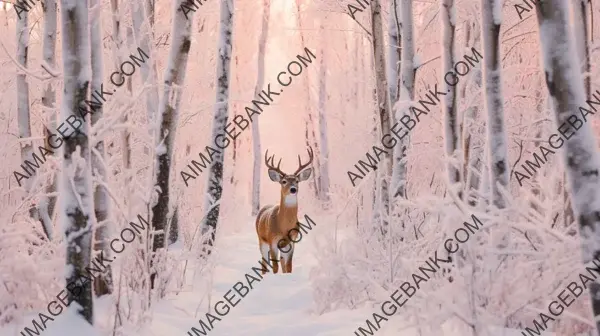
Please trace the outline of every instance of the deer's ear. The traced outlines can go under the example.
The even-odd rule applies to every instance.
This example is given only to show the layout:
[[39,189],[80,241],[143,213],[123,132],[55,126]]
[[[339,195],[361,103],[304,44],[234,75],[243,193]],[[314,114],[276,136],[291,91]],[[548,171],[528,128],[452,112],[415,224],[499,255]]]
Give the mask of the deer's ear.
[[278,172],[272,169],[269,169],[268,172],[268,174],[271,180],[275,182],[280,182],[282,177]]
[[299,182],[306,181],[310,177],[312,172],[312,168],[308,168],[304,170],[298,175]]

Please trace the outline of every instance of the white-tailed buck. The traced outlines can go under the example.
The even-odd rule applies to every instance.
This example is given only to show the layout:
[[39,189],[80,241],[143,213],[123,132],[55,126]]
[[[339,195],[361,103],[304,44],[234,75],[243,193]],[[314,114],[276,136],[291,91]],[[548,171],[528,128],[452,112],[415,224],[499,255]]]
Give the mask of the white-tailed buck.
[[[263,259],[272,264],[273,272],[278,273],[278,256],[280,250],[282,255],[281,260],[283,273],[292,273],[292,262],[294,243],[298,234],[298,217],[297,219],[298,205],[297,198],[299,190],[299,182],[305,181],[311,176],[312,168],[306,168],[313,162],[313,152],[310,146],[308,150],[309,158],[309,162],[303,165],[298,155],[299,167],[293,174],[289,175],[280,170],[281,158],[276,169],[274,166],[274,155],[268,158],[268,150],[265,154],[265,162],[268,168],[268,175],[272,181],[280,183],[281,188],[279,205],[269,205],[262,207],[257,216],[256,223],[256,228],[259,242],[259,246]],[[267,268],[263,260],[262,267],[262,274],[267,273]]]

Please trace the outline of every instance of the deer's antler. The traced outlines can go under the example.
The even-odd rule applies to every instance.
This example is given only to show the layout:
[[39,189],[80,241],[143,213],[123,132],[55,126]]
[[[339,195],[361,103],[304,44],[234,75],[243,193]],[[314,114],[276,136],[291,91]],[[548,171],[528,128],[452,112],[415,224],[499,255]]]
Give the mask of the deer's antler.
[[298,174],[301,171],[307,167],[312,163],[314,157],[313,156],[313,151],[311,147],[308,148],[307,151],[309,155],[309,162],[303,165],[301,161],[300,155],[298,155],[299,164],[299,168],[294,172],[294,175]]
[[265,154],[265,163],[268,168],[274,170],[280,174],[280,175],[285,176],[286,174],[282,171],[280,170],[281,158],[278,163],[277,168],[274,167],[274,157],[275,155],[270,156],[272,157],[268,157],[268,149]]

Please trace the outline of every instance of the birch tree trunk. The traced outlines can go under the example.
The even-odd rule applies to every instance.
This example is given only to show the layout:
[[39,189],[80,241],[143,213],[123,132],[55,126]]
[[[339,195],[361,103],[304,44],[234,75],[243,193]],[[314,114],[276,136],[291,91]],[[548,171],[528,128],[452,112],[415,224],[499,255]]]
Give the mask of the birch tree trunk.
[[[229,89],[230,75],[230,66],[233,47],[232,41],[234,5],[234,0],[226,0],[221,2],[220,15],[220,19],[217,66],[217,84],[215,109],[213,118],[211,139],[214,139],[226,125],[228,117]],[[215,154],[209,171],[206,188],[204,208],[206,212],[201,224],[202,235],[210,234],[210,238],[204,241],[205,245],[212,247],[214,243],[220,211],[220,203],[223,187],[224,153],[224,149]],[[205,249],[206,254],[211,254],[211,248]]]
[[[460,174],[456,161],[460,156],[458,155],[459,145],[458,112],[456,94],[456,85],[452,86],[443,81],[442,90],[447,92],[442,101],[442,108],[444,120],[444,134],[446,158],[448,162],[446,168],[449,180],[451,186],[461,181]],[[455,63],[455,40],[456,10],[454,0],[442,0],[441,12],[442,24],[442,55],[443,73],[451,72]],[[459,197],[462,197],[462,192],[459,190]]]
[[[465,199],[471,207],[476,205],[477,192],[480,187],[482,179],[483,154],[484,142],[481,135],[486,132],[480,129],[479,123],[480,109],[479,105],[467,107],[463,117],[462,130],[463,168],[463,174],[465,195]],[[480,43],[480,35],[470,22],[465,22],[465,48],[467,49],[471,46],[478,46]],[[476,84],[477,88],[481,87],[481,71],[475,68],[471,76]],[[467,85],[463,85],[461,96],[463,102],[467,101]],[[471,42],[471,33],[475,34],[472,44]]]
[[[80,283],[80,276],[86,274],[85,268],[90,266],[94,222],[92,186],[90,167],[89,127],[87,122],[83,122],[78,132],[64,139],[63,148],[63,166],[60,184],[61,201],[63,220],[62,226],[65,231],[65,241],[67,242],[66,263],[67,268],[66,283]],[[62,27],[64,82],[61,120],[75,117],[79,110],[79,102],[87,100],[87,93],[90,82],[90,33],[88,21],[88,1],[81,1],[61,0],[61,13]],[[93,304],[91,284],[81,285],[81,294],[75,295],[69,291],[67,300],[76,302],[83,308],[77,313],[93,325]]]
[[[156,60],[153,45],[149,42],[154,40],[154,22],[153,18],[154,4],[152,0],[130,1],[132,15],[133,31],[133,36],[136,42],[133,46],[139,46],[148,56],[148,62],[143,62],[140,64],[141,82],[146,92],[145,96],[146,100],[146,115],[149,128],[148,132],[151,139],[154,139],[158,126],[156,122],[157,111],[159,104],[159,96],[157,82]],[[170,211],[171,215],[167,220],[168,224],[166,226],[168,233],[168,245],[175,243],[179,237],[178,218],[178,203],[169,202],[174,208]],[[129,143],[129,133],[123,136],[125,143]],[[145,147],[144,152],[149,154],[152,151]],[[128,83],[131,86],[131,77]],[[129,194],[133,194],[133,190]]]
[[156,0],[146,0],[147,7],[149,18],[149,22],[151,27],[154,27],[155,19],[155,14],[156,10],[155,9],[156,5],[155,4]]
[[[581,239],[583,263],[587,264],[600,256],[599,244],[600,240],[600,187],[600,158],[596,149],[596,140],[589,121],[585,122],[584,111],[579,108],[586,102],[585,90],[580,70],[580,64],[573,55],[565,52],[565,50],[575,50],[576,46],[571,37],[572,33],[569,28],[568,14],[568,3],[561,0],[545,0],[537,3],[536,8],[546,82],[553,107],[555,112],[557,126],[567,122],[568,118],[582,120],[583,125],[571,138],[565,141],[565,147],[562,151],[569,183],[569,188]],[[588,285],[596,328],[595,335],[600,335],[600,282],[596,279],[593,283]],[[588,113],[587,118],[592,118]]]
[[[107,178],[106,167],[104,166],[105,158],[105,148],[103,139],[97,139],[95,144],[92,149],[91,158],[92,176],[100,182],[94,185],[94,209],[97,225],[94,236],[94,251],[104,253],[106,259],[111,257],[111,250],[109,247],[109,241],[112,224],[110,220],[110,203],[108,191],[106,188]],[[100,15],[90,16],[91,60],[92,75],[91,88],[91,92],[102,92],[101,88],[103,80],[103,57],[102,28]],[[106,271],[94,281],[94,287],[96,295],[100,296],[112,293],[112,271],[109,264]],[[103,107],[98,107],[91,115],[91,122],[92,128],[103,116]],[[101,6],[99,0],[90,0],[90,7]]]
[[[460,157],[459,153],[459,144],[460,144],[456,85],[452,86],[442,79],[442,92],[447,92],[442,101],[442,107],[444,131],[444,145],[447,163],[446,164],[446,170],[450,187],[455,190],[456,184],[461,181],[460,174],[460,166],[457,161]],[[453,71],[453,67],[456,61],[455,44],[455,37],[457,14],[454,0],[442,0],[441,4],[442,38],[442,75]],[[455,275],[457,267],[463,269],[465,265],[466,257],[468,246],[464,250],[459,250],[458,257],[451,264],[443,267],[443,271],[450,283]],[[476,322],[471,327],[472,335],[478,335],[477,326],[477,318],[475,306],[473,302],[474,294],[474,290],[472,281],[473,276],[470,277],[466,276],[463,281],[471,283],[467,288],[467,295],[469,295],[468,308],[473,314],[469,317]],[[445,258],[453,260],[449,253],[445,251]],[[462,189],[457,189],[458,195],[462,199]],[[471,272],[474,272],[474,268],[470,267]]]
[[502,4],[501,0],[482,0],[482,19],[483,51],[484,65],[483,74],[485,86],[485,104],[487,112],[490,177],[490,184],[493,204],[499,208],[505,208],[505,202],[500,193],[500,187],[508,187],[507,150],[507,140],[504,122],[500,56],[500,43],[499,38],[501,22],[501,18],[495,15],[500,15],[500,11],[494,9],[502,8]]
[[119,0],[110,0],[111,5],[112,21],[112,39],[115,44],[114,48],[112,50],[114,54],[117,67],[120,65],[125,54],[122,49],[123,45],[122,32],[122,18],[119,5]]
[[[591,2],[588,0],[579,0],[571,3],[574,5],[572,6],[574,18],[576,46],[577,46],[582,72],[586,73],[583,79],[585,94],[588,99],[591,99],[591,77],[590,42],[588,30],[588,17],[587,12],[589,6],[591,9]],[[571,201],[566,189],[566,185],[563,185],[564,211],[563,209],[564,214],[563,218],[565,227],[569,226],[574,220],[574,215]],[[593,30],[593,26],[589,28]],[[566,174],[564,179],[566,182]]]
[[[42,3],[44,27],[43,40],[43,59],[46,65],[54,70],[56,67],[55,55],[56,57],[56,43],[57,21],[58,6],[56,0],[47,0]],[[50,148],[48,139],[53,130],[56,130],[57,123],[56,118],[57,111],[56,108],[56,93],[49,80],[45,87],[42,98],[42,104],[44,107],[44,115],[48,115],[48,122],[44,130],[45,148]],[[49,238],[52,239],[52,224],[57,200],[57,196],[46,196],[40,202],[40,218]],[[57,192],[57,188],[58,176],[54,171],[50,177],[50,181],[46,189],[46,194],[52,194]],[[49,155],[57,157],[57,152]]]
[[[307,117],[304,121],[304,143],[306,144],[306,148],[310,147],[311,146],[309,133],[308,130],[310,127],[308,123],[308,119]],[[317,185],[317,179],[314,175],[316,174],[314,172],[313,175],[309,182],[311,187],[313,189],[317,198],[319,195],[319,189]]]
[[[305,144],[307,148],[311,146],[311,139],[309,133],[309,129],[311,128],[309,122],[309,118],[305,118]],[[319,198],[319,189],[317,181],[317,179],[314,175],[316,174],[314,173],[313,173],[309,183],[315,194],[315,197]]]
[[[237,153],[238,150],[237,145],[237,140],[231,141],[232,147],[232,161],[230,173],[231,173],[230,182],[231,187],[235,189],[238,182],[236,176],[236,161],[238,156]],[[230,120],[235,120],[237,113],[238,104],[234,101],[232,103],[233,119]],[[240,83],[239,72],[241,71],[236,71],[235,78],[235,82],[234,87],[240,87]],[[235,58],[235,69],[239,69],[238,55]]]
[[[507,148],[507,138],[504,123],[500,54],[500,44],[499,37],[500,33],[502,0],[481,0],[483,47],[483,76],[485,88],[485,105],[487,112],[488,135],[487,139],[488,145],[489,182],[491,198],[491,202],[497,210],[505,208],[505,201],[500,190],[501,188],[508,189]],[[495,275],[491,270],[500,268],[503,261],[498,255],[488,255],[483,256],[484,263],[488,266],[488,271],[480,275],[490,283],[494,281]],[[497,236],[493,234],[491,243],[499,252],[507,248],[509,238],[506,231],[501,231]],[[472,303],[477,305],[481,308],[485,308],[486,302],[476,303],[472,295]],[[477,331],[480,327],[480,323],[475,323],[473,327]],[[477,308],[472,311],[477,314]]]
[[169,220],[168,237],[168,244],[170,245],[174,244],[179,240],[180,236],[179,223],[178,218],[179,220],[179,215],[178,206],[179,202],[175,201],[176,205],[174,206],[173,213]]
[[[372,46],[373,48],[375,75],[377,111],[381,128],[380,136],[390,133],[391,114],[388,94],[386,74],[386,67],[384,45],[380,0],[372,0],[371,5],[372,26],[373,40]],[[388,151],[385,155],[385,165],[382,170],[381,174],[380,201],[384,212],[378,215],[382,220],[382,224],[384,228],[388,226],[388,220],[390,207],[389,190],[389,181],[392,174],[392,158]]]
[[[392,110],[393,110],[400,97],[399,93],[401,70],[401,36],[402,24],[400,16],[402,12],[401,5],[401,0],[390,0],[390,8],[388,16],[388,38],[389,42],[388,51],[388,88]],[[393,165],[394,166],[397,164],[396,157]]]
[[[347,142],[346,141],[345,128],[346,127],[345,120],[347,116],[347,110],[351,110],[351,100],[357,101],[358,97],[356,97],[357,93],[357,87],[358,85],[356,79],[352,82],[348,82],[348,86],[345,91],[343,95],[344,101],[346,104],[347,108],[342,108],[340,111],[340,118],[339,118],[341,133],[339,140],[343,143]],[[359,50],[355,47],[352,54],[351,51],[351,47],[349,42],[352,42],[351,34],[344,34],[344,53],[348,55],[352,55],[352,69],[354,73],[358,75],[358,68],[359,58],[357,57]],[[358,103],[353,107],[358,109]]]
[[[123,21],[121,13],[120,14],[119,0],[111,0],[111,8],[113,21],[112,24],[113,28],[112,31],[113,39],[115,46],[113,49],[117,69],[122,64],[123,60],[126,56],[127,49],[122,34]],[[129,130],[125,129],[121,131],[121,144],[122,150],[123,170],[126,171],[131,167],[131,147]],[[131,96],[132,88],[132,84],[131,77],[126,77],[126,86],[128,95]],[[128,117],[126,113],[123,117],[122,122],[126,125]],[[128,179],[126,183],[131,186],[131,180]],[[127,194],[131,194],[130,189]],[[128,198],[125,203],[129,203]]]
[[[315,190],[316,196],[319,200],[322,199],[321,184],[321,174],[320,170],[321,166],[320,159],[321,161],[321,149],[315,131],[316,127],[313,118],[313,113],[312,108],[309,107],[307,111],[307,126],[308,142],[307,146],[312,146],[312,148],[315,148],[316,153],[314,161],[312,165],[313,169],[315,173],[312,174],[313,184]],[[307,80],[306,89],[310,90],[310,88]],[[310,101],[310,92],[306,95],[308,96],[308,101]]]
[[[401,40],[402,49],[401,56],[402,61],[401,66],[401,80],[399,96],[402,101],[412,101],[414,98],[414,85],[416,70],[414,63],[414,50],[413,19],[412,0],[393,0],[396,5],[396,10],[401,12],[402,29]],[[394,147],[394,153],[395,163],[393,167],[392,179],[393,197],[407,198],[407,169],[406,154],[410,141],[410,134],[403,139]],[[406,111],[396,111],[396,121],[398,121]],[[398,1],[402,7],[398,10]]]
[[[401,0],[391,0],[388,18],[388,37],[389,41],[388,54],[388,86],[390,101],[391,113],[395,116],[395,121],[399,121],[400,111],[396,111],[396,105],[400,99],[400,81],[401,75],[402,43],[401,39],[402,23],[401,15],[402,11],[401,4]],[[394,196],[395,197],[396,192],[399,182],[398,180],[402,174],[401,170],[406,167],[403,163],[404,154],[407,146],[404,138],[394,147],[392,167],[391,184]]]
[[319,117],[319,127],[321,151],[320,170],[320,191],[321,199],[327,207],[329,200],[329,159],[326,112],[327,95],[326,76],[327,70],[325,62],[325,51],[327,47],[327,37],[323,22],[327,20],[327,15],[325,14],[320,24],[320,49],[319,72],[319,95],[318,99]]
[[[262,157],[259,127],[259,122],[252,122],[251,125],[252,129],[253,149],[253,168],[252,191],[252,216],[256,216],[260,209],[260,195],[261,167]],[[263,0],[263,17],[258,46],[258,60],[257,81],[254,93],[256,97],[261,91],[264,84],[265,60],[265,50],[268,37],[268,32],[270,17],[270,0]]]
[[188,0],[178,0],[174,7],[172,32],[171,32],[172,40],[168,63],[164,76],[162,98],[159,107],[156,124],[160,126],[159,134],[155,140],[156,152],[154,166],[154,181],[159,193],[156,204],[152,205],[152,222],[153,238],[152,247],[153,255],[151,259],[151,288],[154,289],[158,270],[154,267],[159,250],[165,249],[165,234],[170,198],[170,174],[173,156],[173,150],[177,127],[181,97],[181,91],[184,84],[191,42],[191,29],[193,18],[193,11],[188,13],[189,21],[179,7]]
[[140,69],[142,77],[142,81],[143,85],[147,85],[146,92],[146,103],[147,117],[150,124],[154,126],[153,121],[156,117],[156,111],[158,107],[159,97],[156,79],[155,57],[153,57],[153,49],[148,41],[153,40],[153,22],[151,19],[151,11],[153,7],[151,0],[145,0],[141,2],[135,1],[131,1],[132,18],[134,34],[137,41],[137,45],[145,52],[149,55],[149,63],[144,62],[140,64]]
[[588,9],[591,5],[589,0],[579,0],[572,2],[573,6],[574,22],[576,29],[576,43],[581,63],[582,71],[586,73],[584,79],[584,87],[586,96],[590,98],[591,92],[591,72],[590,51],[588,21],[588,14],[587,16]]
[[[17,109],[19,132],[19,139],[28,139],[25,141],[21,140],[21,162],[28,160],[32,157],[33,151],[33,141],[29,139],[32,135],[31,132],[30,119],[29,86],[27,80],[26,75],[22,70],[17,75]],[[17,61],[22,68],[27,69],[28,59],[29,32],[28,25],[28,11],[23,11],[21,17],[16,20]],[[32,190],[33,183],[36,178],[36,173],[35,169],[27,169],[28,176],[24,182],[25,193],[29,194]],[[29,210],[30,217],[35,221],[40,221],[40,215],[35,202]],[[51,228],[43,219],[41,222],[43,231],[48,239],[51,237]]]
[[[321,151],[315,131],[316,127],[313,118],[313,111],[312,106],[310,103],[311,100],[309,80],[307,79],[303,81],[305,89],[307,106],[306,110],[307,115],[306,128],[306,143],[307,147],[312,146],[316,154],[312,166],[314,172],[311,177],[311,184],[314,188],[315,196],[319,199],[321,199],[321,163],[320,164],[321,156],[320,151]],[[306,46],[304,32],[304,27],[302,23],[300,5],[301,0],[295,0],[296,10],[298,16],[297,23],[299,27],[299,32],[302,50],[305,50]]]

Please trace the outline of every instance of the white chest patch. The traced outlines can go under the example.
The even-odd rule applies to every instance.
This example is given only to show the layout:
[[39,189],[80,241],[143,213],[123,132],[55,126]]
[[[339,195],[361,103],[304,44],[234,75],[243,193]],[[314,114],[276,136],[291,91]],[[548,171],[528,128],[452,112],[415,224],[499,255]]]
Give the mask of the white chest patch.
[[297,205],[297,195],[293,194],[295,195],[290,194],[285,197],[284,202],[286,206],[293,206]]

